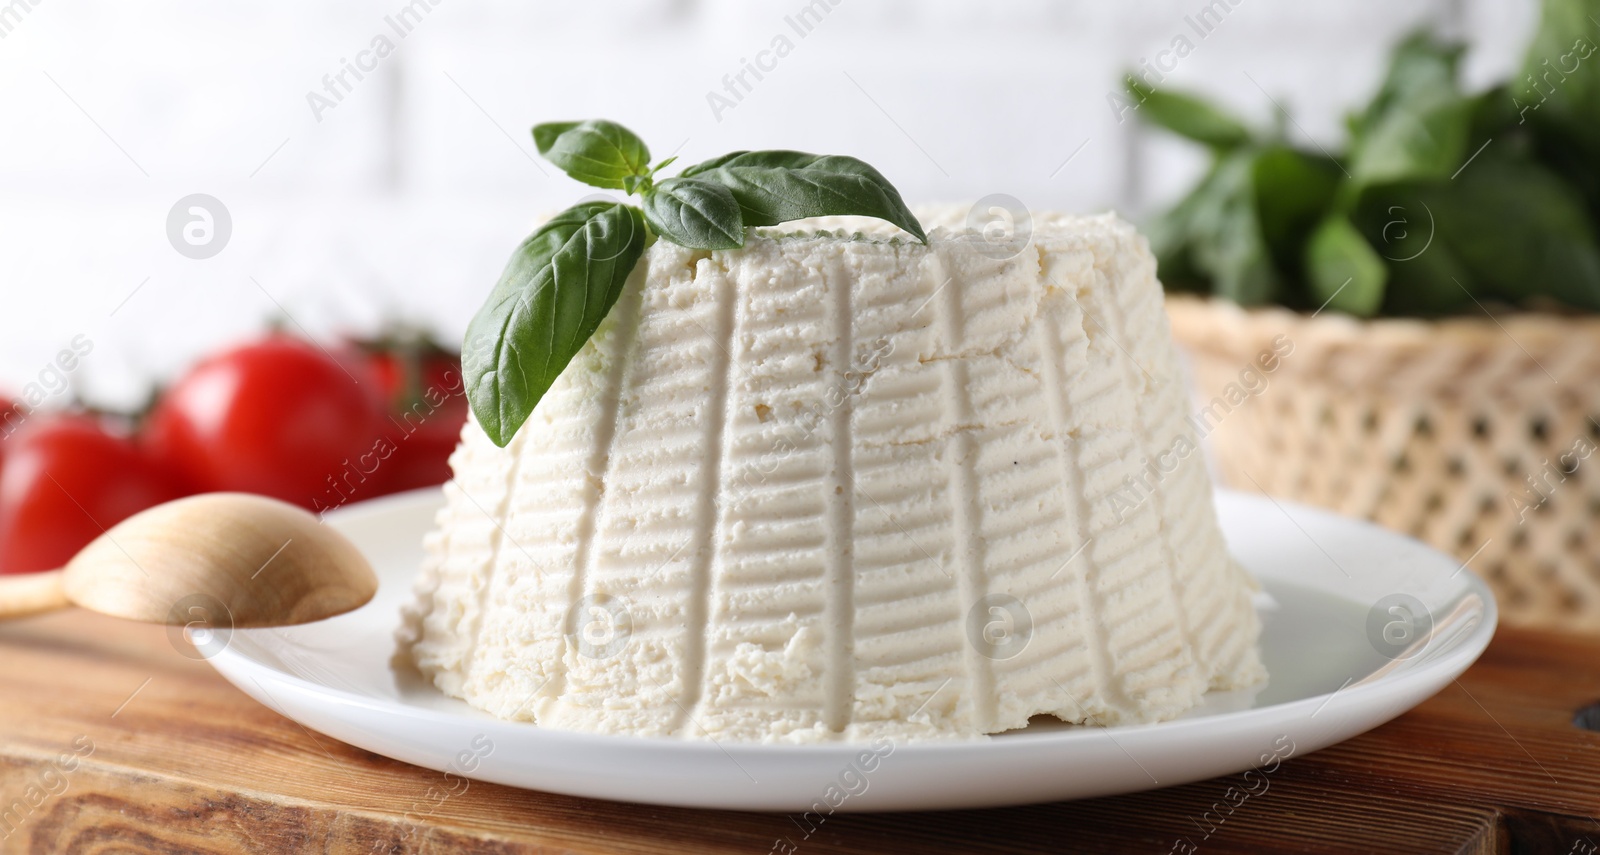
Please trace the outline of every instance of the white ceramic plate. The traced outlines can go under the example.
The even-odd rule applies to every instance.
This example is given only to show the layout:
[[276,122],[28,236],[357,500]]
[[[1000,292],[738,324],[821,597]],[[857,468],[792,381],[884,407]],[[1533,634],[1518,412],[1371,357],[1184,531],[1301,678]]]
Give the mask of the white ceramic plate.
[[1256,768],[1270,776],[1282,758],[1307,754],[1375,727],[1422,702],[1464,671],[1487,646],[1496,624],[1496,605],[1483,583],[1455,561],[1408,538],[1320,511],[1241,494],[1219,493],[1219,511],[1233,553],[1265,586],[1257,604],[1266,622],[1262,643],[1270,681],[1250,692],[1212,693],[1202,707],[1177,721],[1112,729],[1041,723],[988,740],[957,743],[902,743],[865,756],[863,744],[759,745],[591,735],[500,721],[439,693],[406,669],[392,667],[394,629],[421,555],[420,540],[441,500],[437,491],[421,491],[349,507],[327,517],[369,556],[382,579],[379,594],[370,605],[337,619],[290,629],[237,631],[211,662],[226,678],[257,700],[306,726],[353,745],[426,768],[509,785],[576,795],[666,805],[799,812],[832,805],[838,810],[905,810],[986,807],[1100,796],[1167,786]]

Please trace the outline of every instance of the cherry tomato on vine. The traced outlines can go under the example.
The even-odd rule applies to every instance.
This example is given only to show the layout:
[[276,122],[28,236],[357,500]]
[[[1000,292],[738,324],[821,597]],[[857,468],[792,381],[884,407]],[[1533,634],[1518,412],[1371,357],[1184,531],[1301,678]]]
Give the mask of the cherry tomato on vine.
[[125,518],[154,505],[180,497],[184,493],[177,482],[128,437],[111,431],[93,417],[80,415],[34,415],[4,440],[6,459],[0,474],[0,573],[36,572],[60,567],[90,541]]
[[380,415],[372,372],[362,364],[337,360],[312,343],[276,334],[263,340],[229,349],[200,362],[161,396],[146,425],[146,440],[152,452],[197,491],[245,491],[269,496],[319,511],[378,494],[385,462],[393,455],[377,428]]
[[0,397],[0,466],[2,468],[6,453],[14,443],[6,442],[16,434],[26,419],[28,414],[26,410],[18,403],[6,398]]
[[365,358],[378,383],[385,412],[381,420],[381,430],[394,446],[394,456],[385,465],[387,474],[383,485],[387,493],[438,485],[452,477],[448,460],[456,446],[468,414],[459,356],[427,341],[353,342],[350,349]]

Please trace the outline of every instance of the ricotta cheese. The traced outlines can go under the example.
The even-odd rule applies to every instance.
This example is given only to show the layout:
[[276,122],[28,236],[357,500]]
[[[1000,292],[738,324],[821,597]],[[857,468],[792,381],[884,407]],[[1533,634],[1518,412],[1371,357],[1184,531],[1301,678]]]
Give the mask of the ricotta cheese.
[[939,226],[926,246],[891,237],[892,227],[753,232],[743,250],[703,252],[657,240],[634,273],[617,305],[505,450],[495,447],[475,423],[467,424],[400,641],[417,668],[443,691],[500,717],[583,731],[751,741],[977,737],[1023,726],[1036,714],[1097,725],[1166,720],[1196,706],[1205,690],[1241,687],[1264,679],[1249,577],[1225,552],[1146,241],[1115,216],[1036,218],[1030,240],[1008,241]]

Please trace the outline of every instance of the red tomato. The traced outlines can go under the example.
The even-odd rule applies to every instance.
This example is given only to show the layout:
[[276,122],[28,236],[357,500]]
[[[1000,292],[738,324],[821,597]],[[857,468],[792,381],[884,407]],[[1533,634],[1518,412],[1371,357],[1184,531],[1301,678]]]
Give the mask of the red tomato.
[[379,342],[354,344],[366,355],[372,374],[377,378],[387,409],[380,428],[394,446],[394,454],[384,465],[386,471],[383,486],[386,493],[442,484],[452,476],[448,460],[458,442],[468,412],[458,355],[427,342],[391,344]]
[[413,397],[403,398],[389,415],[390,437],[396,446],[392,469],[386,486],[392,492],[442,484],[452,476],[448,459],[458,443],[469,409],[458,358],[441,355],[428,360],[423,364],[421,390]]
[[87,416],[38,416],[37,424],[26,424],[7,440],[7,461],[0,475],[0,573],[32,572],[58,568],[103,531],[139,511],[183,495],[179,485],[128,438],[107,432],[101,424]]
[[156,456],[199,491],[240,491],[267,495],[320,512],[376,493],[383,462],[392,454],[376,429],[380,413],[372,391],[373,377],[363,365],[337,361],[314,345],[284,336],[277,336],[234,348],[203,361],[163,394],[147,425],[147,442]]
[[0,465],[3,465],[6,451],[15,443],[8,442],[18,431],[27,417],[27,412],[17,403],[5,398],[0,398]]
[[407,390],[406,361],[399,353],[380,344],[373,345],[357,345],[365,349],[360,351],[362,357],[366,359],[376,381],[375,385],[381,401],[387,407],[404,396]]

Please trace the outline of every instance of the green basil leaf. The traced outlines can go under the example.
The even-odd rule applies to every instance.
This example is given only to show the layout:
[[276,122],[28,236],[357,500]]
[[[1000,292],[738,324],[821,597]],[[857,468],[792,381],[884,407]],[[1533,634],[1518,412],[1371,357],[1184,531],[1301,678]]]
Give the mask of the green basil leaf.
[[469,402],[482,427],[495,444],[504,448],[533,411],[540,399],[592,335],[616,301],[645,249],[646,231],[639,209],[612,202],[589,202],[567,209],[534,232],[514,253],[491,294],[469,324],[462,358]]
[[1592,0],[1544,0],[1537,30],[1526,54],[1522,77],[1513,84],[1518,100],[1531,107],[1528,118],[1543,118],[1551,112],[1563,118],[1582,120],[1588,124],[1591,138],[1600,132],[1593,124],[1600,121],[1600,70],[1589,60],[1596,53],[1600,35],[1600,6]]
[[664,239],[689,248],[711,250],[739,248],[744,245],[745,238],[740,206],[728,188],[716,182],[694,177],[675,177],[662,182],[644,197],[644,218],[653,231]]
[[1468,146],[1476,102],[1463,94],[1457,79],[1462,47],[1440,41],[1424,31],[1408,37],[1395,50],[1385,79],[1373,101],[1353,123],[1350,172],[1360,184],[1415,178],[1447,177],[1457,171],[1470,153]]
[[1170,291],[1205,292],[1210,290],[1209,275],[1198,267],[1194,259],[1196,243],[1206,235],[1205,225],[1199,218],[1200,214],[1218,210],[1217,196],[1227,190],[1218,176],[1223,172],[1221,164],[1214,164],[1207,173],[1184,198],[1166,211],[1152,218],[1145,226],[1144,230],[1158,265],[1158,274],[1164,287]]
[[1369,317],[1377,313],[1383,302],[1387,273],[1384,261],[1347,217],[1335,213],[1323,221],[1314,232],[1307,247],[1306,265],[1311,292],[1310,296],[1319,306],[1346,312],[1359,317]]
[[1384,290],[1383,313],[1389,315],[1431,317],[1470,309],[1475,312],[1465,288],[1474,287],[1475,278],[1441,234],[1438,213],[1449,214],[1448,205],[1441,211],[1440,191],[1449,192],[1452,181],[1432,181],[1401,182],[1374,186],[1363,190],[1351,218],[1373,248],[1386,260],[1389,277]]
[[1454,94],[1459,91],[1456,84],[1458,68],[1463,49],[1461,45],[1440,40],[1425,28],[1410,34],[1393,48],[1383,80],[1367,107],[1352,119],[1357,130],[1369,128],[1406,103],[1431,94]]
[[1485,292],[1516,304],[1538,294],[1589,311],[1600,310],[1600,250],[1597,246],[1595,221],[1584,207],[1584,200],[1562,175],[1531,162],[1485,155],[1452,182],[1457,207],[1440,214],[1448,229],[1447,239],[1477,276]]
[[563,134],[577,127],[582,122],[575,121],[559,122],[543,123],[535,126],[531,131],[538,151],[543,157],[553,147],[557,139]]
[[1218,149],[1233,148],[1247,143],[1251,136],[1248,127],[1236,117],[1192,95],[1156,90],[1139,81],[1133,74],[1126,77],[1128,92],[1138,101],[1138,115],[1151,123],[1184,137]]
[[1473,277],[1456,256],[1442,249],[1435,252],[1427,252],[1404,263],[1392,263],[1388,266],[1389,280],[1385,287],[1383,314],[1391,316],[1435,317],[1462,312],[1479,312],[1469,295]]
[[1470,144],[1482,145],[1476,141],[1500,137],[1524,148],[1530,145],[1531,127],[1521,122],[1515,99],[1506,85],[1502,84],[1482,91],[1472,97],[1473,106],[1471,127],[1469,133]]
[[769,226],[804,218],[835,215],[872,216],[890,222],[926,243],[926,234],[897,191],[878,170],[855,158],[835,155],[817,155],[791,151],[749,151],[730,154],[686,168],[680,177],[698,177],[721,184],[729,189],[741,208],[744,226]]
[[1600,54],[1600,4],[1592,0],[1544,0],[1539,24],[1528,50],[1521,74],[1510,85],[1519,120],[1538,130],[1541,158],[1571,183],[1584,191],[1592,212],[1600,217]]
[[1342,177],[1335,162],[1325,157],[1305,153],[1282,145],[1274,145],[1262,151],[1255,160],[1251,183],[1262,234],[1274,262],[1287,281],[1304,281],[1303,260],[1306,241],[1334,201]]
[[1356,182],[1366,183],[1413,178],[1446,178],[1461,168],[1470,154],[1468,143],[1474,104],[1467,98],[1455,98],[1423,104],[1391,113],[1369,130],[1352,160],[1351,173]]
[[1559,174],[1536,163],[1487,152],[1453,182],[1448,182],[1434,191],[1442,240],[1474,275],[1467,283],[1478,297],[1495,297],[1513,303],[1523,303],[1530,297],[1545,296],[1584,310],[1600,310],[1600,251],[1594,219],[1585,208],[1583,197]]
[[533,137],[540,154],[575,179],[594,186],[609,189],[624,189],[624,182],[628,177],[646,175],[649,171],[649,152],[643,141],[635,134],[619,124],[604,120],[589,120],[580,122],[545,123],[533,128]]
[[1211,279],[1213,292],[1242,305],[1260,305],[1280,299],[1282,283],[1264,238],[1252,187],[1257,152],[1243,148],[1226,156],[1216,166],[1207,194],[1199,199],[1191,214],[1194,229],[1191,256],[1196,269]]

